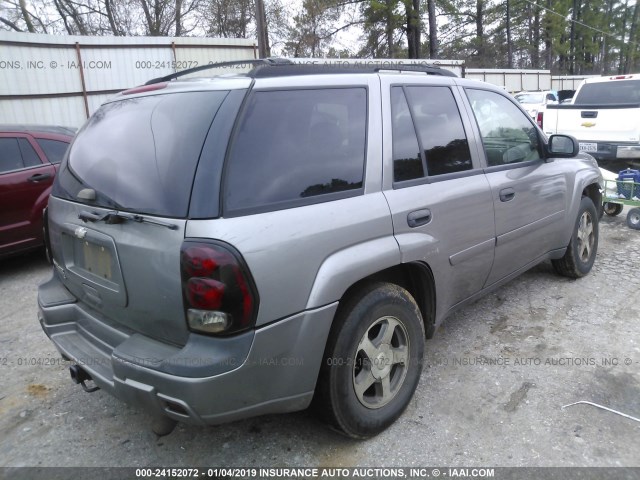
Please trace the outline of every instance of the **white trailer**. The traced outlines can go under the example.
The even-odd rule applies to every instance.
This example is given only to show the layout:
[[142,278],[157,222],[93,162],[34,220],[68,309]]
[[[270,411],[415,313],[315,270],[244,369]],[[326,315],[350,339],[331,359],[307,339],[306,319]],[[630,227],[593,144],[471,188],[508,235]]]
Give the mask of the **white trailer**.
[[153,78],[169,74],[183,69],[221,61],[255,59],[257,55],[257,45],[254,40],[175,37],[112,37],[56,36],[26,33],[0,32],[0,123],[53,124],[78,127],[108,98],[116,92],[144,83]]
[[507,91],[511,93],[522,91],[536,91],[551,90],[551,74],[550,70],[503,69],[490,69],[466,68],[464,75],[465,78],[483,81],[498,86],[502,87]]
[[580,84],[585,79],[590,78],[599,77],[599,75],[568,75],[566,76],[552,76],[552,89],[557,91],[564,90],[576,90]]

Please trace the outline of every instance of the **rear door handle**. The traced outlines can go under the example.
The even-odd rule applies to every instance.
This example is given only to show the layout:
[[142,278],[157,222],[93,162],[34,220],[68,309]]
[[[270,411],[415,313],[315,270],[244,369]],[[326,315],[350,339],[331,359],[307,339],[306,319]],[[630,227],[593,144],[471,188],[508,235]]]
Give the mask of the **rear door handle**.
[[423,209],[411,212],[407,216],[407,222],[409,227],[413,228],[428,224],[431,220],[431,213],[429,209]]
[[515,196],[515,190],[512,188],[505,188],[507,189],[502,189],[499,194],[499,197],[502,202],[507,202],[512,200]]
[[28,178],[28,181],[33,183],[37,183],[52,178],[52,175],[47,173],[48,174],[35,174]]

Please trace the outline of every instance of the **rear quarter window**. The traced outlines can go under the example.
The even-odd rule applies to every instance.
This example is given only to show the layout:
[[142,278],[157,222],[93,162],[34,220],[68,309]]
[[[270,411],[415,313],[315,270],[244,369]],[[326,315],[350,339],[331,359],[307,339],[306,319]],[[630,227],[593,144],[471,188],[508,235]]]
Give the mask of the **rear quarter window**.
[[355,88],[313,89],[258,91],[251,94],[236,133],[227,162],[227,171],[224,195],[226,212],[238,213],[247,211],[272,210],[285,207],[325,201],[362,192],[364,175],[367,109],[367,89]]
[[39,145],[44,152],[47,158],[50,163],[60,163],[64,156],[69,145],[67,142],[55,140],[38,138],[36,140]]

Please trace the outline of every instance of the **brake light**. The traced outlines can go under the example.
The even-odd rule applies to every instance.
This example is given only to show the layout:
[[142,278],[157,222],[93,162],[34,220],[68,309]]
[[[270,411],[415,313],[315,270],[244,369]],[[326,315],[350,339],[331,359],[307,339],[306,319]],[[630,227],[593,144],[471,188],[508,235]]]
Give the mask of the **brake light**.
[[255,315],[257,304],[257,295],[248,270],[238,254],[228,246],[217,242],[208,243],[192,241],[184,241],[181,250],[181,269],[183,297],[187,322],[190,329],[196,332],[226,335],[239,332],[252,327],[255,323]]
[[620,76],[616,76],[610,77],[610,80],[617,80],[628,79],[632,78],[632,75],[618,75]]
[[538,126],[542,129],[543,127],[543,112],[538,112],[536,118],[536,122]]

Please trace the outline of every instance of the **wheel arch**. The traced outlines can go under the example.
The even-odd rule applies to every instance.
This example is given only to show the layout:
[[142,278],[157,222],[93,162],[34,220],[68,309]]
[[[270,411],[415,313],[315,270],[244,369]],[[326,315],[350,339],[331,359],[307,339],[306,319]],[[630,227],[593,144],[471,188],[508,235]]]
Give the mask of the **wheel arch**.
[[565,218],[566,222],[563,237],[563,245],[567,247],[573,234],[573,230],[582,199],[586,197],[592,200],[596,209],[597,216],[598,220],[603,212],[601,179],[594,173],[590,175],[584,175],[585,171],[580,171],[575,178],[575,187],[572,195],[568,202],[568,207]]
[[435,332],[436,304],[436,288],[434,276],[429,266],[422,262],[411,262],[396,265],[379,271],[361,279],[350,286],[344,293],[341,299],[336,316],[340,314],[341,307],[346,304],[348,299],[369,284],[379,282],[387,282],[400,286],[409,292],[415,300],[421,313],[424,325],[426,338],[432,338]]
[[589,197],[593,202],[596,208],[599,217],[602,212],[603,207],[602,198],[601,187],[598,183],[594,182],[587,185],[582,189],[581,197]]

